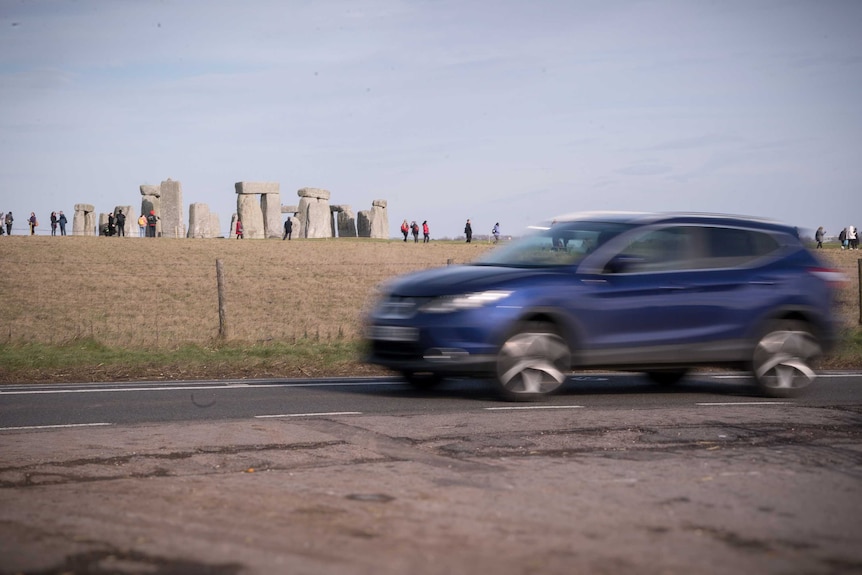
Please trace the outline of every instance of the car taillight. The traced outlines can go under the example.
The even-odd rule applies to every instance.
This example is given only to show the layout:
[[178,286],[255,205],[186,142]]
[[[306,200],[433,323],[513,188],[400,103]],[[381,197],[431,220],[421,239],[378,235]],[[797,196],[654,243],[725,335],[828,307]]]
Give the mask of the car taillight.
[[813,275],[824,281],[832,287],[841,287],[848,281],[848,277],[842,272],[836,269],[813,267],[806,270]]

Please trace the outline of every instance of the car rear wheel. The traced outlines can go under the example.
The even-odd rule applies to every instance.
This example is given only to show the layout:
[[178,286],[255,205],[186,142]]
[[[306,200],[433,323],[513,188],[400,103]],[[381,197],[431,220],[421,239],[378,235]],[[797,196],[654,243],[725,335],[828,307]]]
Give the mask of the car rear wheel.
[[444,379],[441,375],[431,372],[421,372],[407,371],[402,373],[403,378],[407,381],[409,385],[416,389],[425,390],[433,388],[439,385]]
[[567,344],[550,325],[543,323],[529,323],[521,326],[503,343],[498,354],[496,380],[500,393],[507,399],[515,401],[529,401],[538,399],[557,390],[565,382],[566,372],[570,369],[571,355]]
[[804,323],[796,321],[780,321],[772,324],[767,328],[755,347],[753,356],[752,369],[757,385],[764,394],[775,397],[789,397],[797,394],[813,382],[816,378],[814,366],[822,351],[820,344]]

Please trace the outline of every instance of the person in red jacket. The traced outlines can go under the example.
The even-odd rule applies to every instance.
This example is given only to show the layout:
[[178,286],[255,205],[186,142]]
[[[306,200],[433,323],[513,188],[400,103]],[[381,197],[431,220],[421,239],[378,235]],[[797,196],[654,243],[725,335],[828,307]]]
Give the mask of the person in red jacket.
[[428,243],[430,240],[430,233],[428,224],[426,219],[426,221],[423,221],[422,227],[423,233],[423,243]]

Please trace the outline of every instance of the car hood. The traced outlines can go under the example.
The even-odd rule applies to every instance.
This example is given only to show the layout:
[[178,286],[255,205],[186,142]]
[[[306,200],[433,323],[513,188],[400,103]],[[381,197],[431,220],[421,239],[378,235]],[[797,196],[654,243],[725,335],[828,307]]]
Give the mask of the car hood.
[[525,277],[534,278],[538,275],[554,274],[560,272],[542,268],[520,268],[478,265],[455,265],[417,272],[396,278],[387,285],[387,291],[393,295],[405,297],[427,297],[502,288]]

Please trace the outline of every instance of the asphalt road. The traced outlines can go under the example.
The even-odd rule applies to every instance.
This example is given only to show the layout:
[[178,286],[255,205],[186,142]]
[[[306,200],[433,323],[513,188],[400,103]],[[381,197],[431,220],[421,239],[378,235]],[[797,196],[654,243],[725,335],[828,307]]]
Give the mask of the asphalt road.
[[451,381],[437,391],[416,392],[396,379],[276,380],[24,386],[0,386],[0,574],[25,573],[500,573],[862,573],[862,373],[827,373],[802,397],[782,401],[758,397],[739,375],[701,373],[672,388],[655,387],[636,375],[591,374],[572,378],[564,392],[538,404],[499,402],[485,382]]

